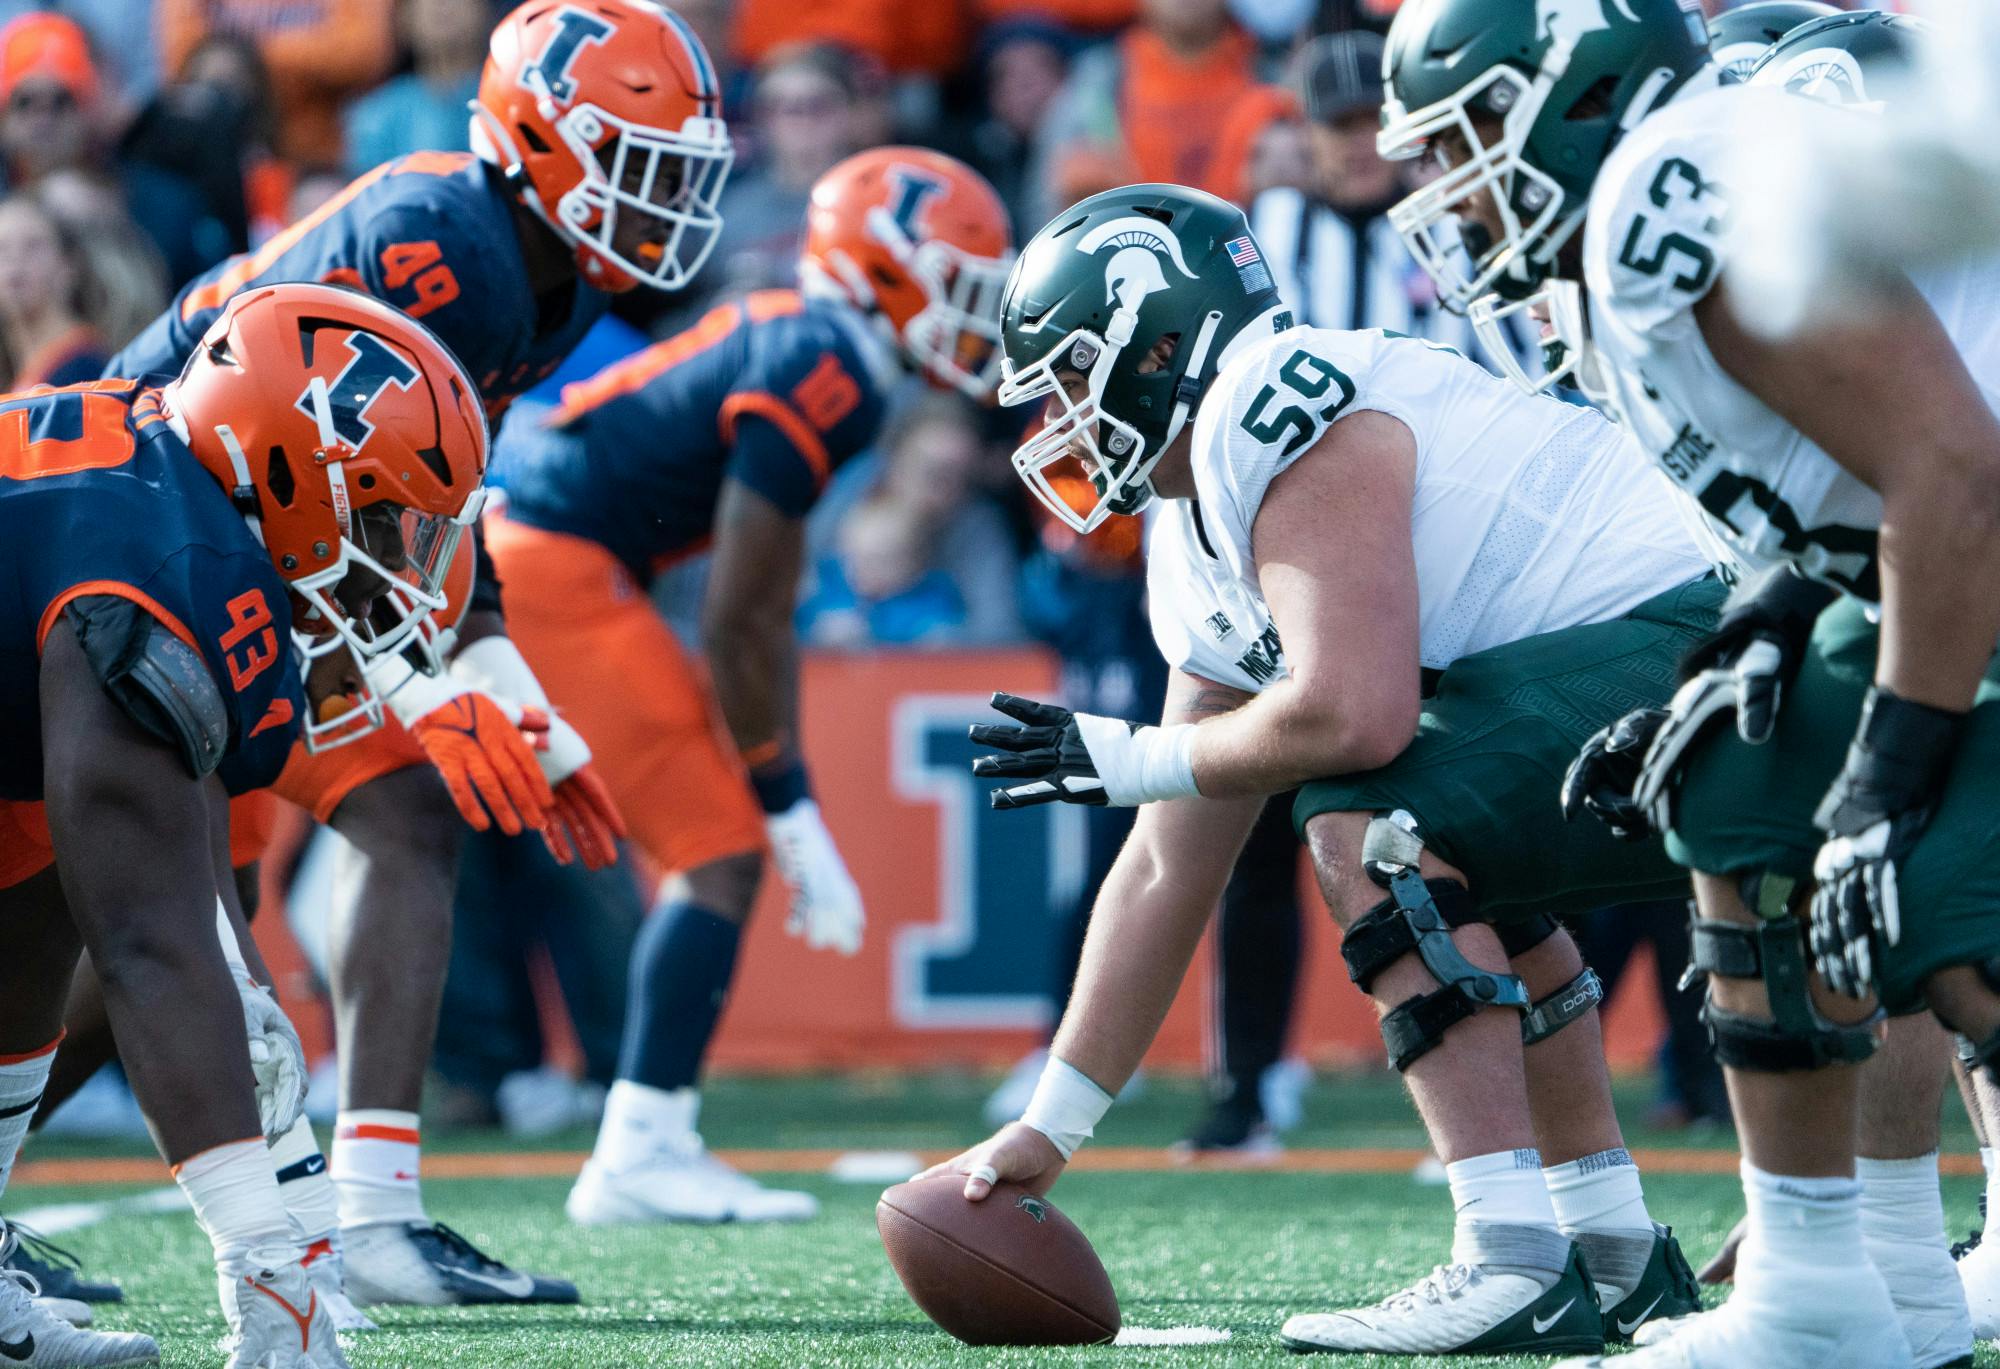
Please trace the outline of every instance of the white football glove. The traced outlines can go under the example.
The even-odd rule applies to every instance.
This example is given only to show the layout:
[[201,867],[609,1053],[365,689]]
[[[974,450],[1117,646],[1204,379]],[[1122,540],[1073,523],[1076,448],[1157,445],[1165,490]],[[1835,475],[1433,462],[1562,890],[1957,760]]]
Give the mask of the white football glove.
[[270,991],[239,975],[237,985],[244,1012],[252,1071],[255,1079],[260,1122],[267,1142],[274,1142],[291,1130],[303,1111],[308,1083],[306,1062],[301,1039]]
[[302,1041],[270,991],[253,981],[226,909],[218,895],[216,906],[218,939],[238,991],[244,1013],[250,1061],[255,1082],[260,1121],[267,1142],[275,1142],[292,1129],[303,1111],[308,1081],[307,1066]]
[[784,811],[766,815],[766,826],[774,861],[791,894],[791,906],[785,929],[792,935],[802,937],[812,949],[831,948],[851,957],[862,944],[865,915],[860,893],[832,840],[814,799],[803,798]]

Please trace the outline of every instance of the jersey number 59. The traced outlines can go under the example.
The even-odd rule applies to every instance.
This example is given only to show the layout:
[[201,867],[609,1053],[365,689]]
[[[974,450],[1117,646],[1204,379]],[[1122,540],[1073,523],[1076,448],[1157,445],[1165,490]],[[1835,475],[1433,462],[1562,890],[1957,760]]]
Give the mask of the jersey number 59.
[[1273,443],[1288,432],[1292,433],[1283,450],[1288,457],[1314,438],[1321,426],[1333,420],[1353,399],[1356,392],[1352,380],[1331,363],[1304,350],[1295,351],[1280,368],[1279,378],[1290,391],[1307,401],[1321,400],[1332,386],[1339,385],[1339,396],[1331,403],[1318,409],[1316,419],[1297,403],[1288,403],[1274,412],[1270,411],[1281,395],[1275,386],[1262,386],[1239,425],[1262,443]]

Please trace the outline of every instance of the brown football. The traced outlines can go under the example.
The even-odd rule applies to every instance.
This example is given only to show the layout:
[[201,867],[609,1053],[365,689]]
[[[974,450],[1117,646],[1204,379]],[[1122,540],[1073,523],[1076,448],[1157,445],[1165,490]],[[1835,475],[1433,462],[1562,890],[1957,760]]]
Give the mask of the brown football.
[[1052,1204],[1013,1183],[999,1183],[985,1200],[973,1204],[962,1197],[964,1176],[948,1175],[898,1184],[883,1193],[876,1210],[878,1229],[891,1263],[913,1300],[935,1323],[961,1341],[977,1345],[1055,1345],[1104,1343],[1116,1336],[1121,1320],[1116,1294],[1100,1260],[1080,1230]]

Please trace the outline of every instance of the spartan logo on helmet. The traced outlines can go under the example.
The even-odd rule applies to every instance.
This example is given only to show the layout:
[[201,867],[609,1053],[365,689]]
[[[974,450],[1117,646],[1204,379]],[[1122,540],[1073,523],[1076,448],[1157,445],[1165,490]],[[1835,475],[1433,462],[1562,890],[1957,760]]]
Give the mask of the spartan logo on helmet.
[[1107,246],[1118,248],[1105,264],[1106,303],[1116,302],[1121,309],[1136,312],[1146,296],[1169,287],[1158,258],[1163,254],[1188,281],[1198,279],[1186,264],[1179,241],[1154,220],[1134,214],[1100,224],[1077,240],[1076,251],[1093,256]]
[[[1574,42],[1590,32],[1610,30],[1611,25],[1604,12],[1605,0],[1537,0],[1537,29],[1544,38],[1552,42]],[[1617,6],[1626,19],[1636,19],[1624,0],[1607,0]]]
[[[329,427],[339,439],[358,452],[376,429],[365,417],[369,408],[391,386],[407,391],[420,377],[410,362],[371,333],[357,331],[346,334],[342,340],[353,355],[335,379],[329,383],[316,376],[295,403],[298,410]],[[324,385],[326,416],[323,420],[316,394]]]

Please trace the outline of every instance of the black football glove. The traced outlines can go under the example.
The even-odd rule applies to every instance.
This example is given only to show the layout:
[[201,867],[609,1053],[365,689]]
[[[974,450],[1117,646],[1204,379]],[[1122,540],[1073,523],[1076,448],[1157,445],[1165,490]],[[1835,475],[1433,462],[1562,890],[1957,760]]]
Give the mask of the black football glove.
[[1191,724],[1159,727],[1083,713],[1005,693],[992,696],[992,706],[1023,725],[972,725],[968,734],[973,743],[1001,748],[1001,753],[976,757],[972,767],[976,777],[1026,780],[991,792],[994,808],[1012,808],[1058,801],[1096,806],[1127,806],[1196,794],[1188,752]]
[[1629,712],[1592,736],[1566,771],[1561,790],[1562,809],[1566,821],[1573,821],[1586,812],[1605,824],[1616,838],[1632,841],[1644,840],[1656,834],[1644,808],[1632,797],[1645,755],[1656,734],[1671,715],[1664,709],[1644,708]]
[[1856,999],[1875,991],[1882,948],[1898,945],[1903,927],[1897,873],[1929,821],[1948,772],[1964,716],[1909,701],[1876,686],[1866,698],[1858,731],[1841,771],[1816,812],[1814,821],[1829,837],[1814,860],[1816,887],[1810,906],[1809,944],[1821,976],[1834,991]]
[[1668,718],[1658,730],[1633,790],[1634,802],[1644,809],[1654,830],[1664,832],[1670,825],[1673,792],[1690,749],[1724,721],[1732,721],[1744,742],[1759,746],[1772,736],[1784,689],[1795,675],[1818,614],[1836,597],[1836,591],[1782,566],[1747,579],[1733,591],[1713,633],[1689,651],[1681,664],[1681,685],[1667,705]]

